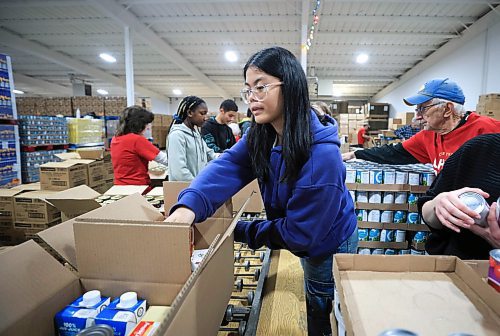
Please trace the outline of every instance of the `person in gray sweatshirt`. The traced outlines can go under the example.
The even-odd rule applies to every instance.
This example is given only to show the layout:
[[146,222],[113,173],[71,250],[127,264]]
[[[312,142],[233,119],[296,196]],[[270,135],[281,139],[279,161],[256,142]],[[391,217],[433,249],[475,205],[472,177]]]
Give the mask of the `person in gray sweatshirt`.
[[194,96],[187,96],[181,101],[176,114],[167,139],[167,146],[169,177],[169,181],[192,181],[204,167],[212,160],[216,158],[215,152],[209,148],[201,136],[199,129],[208,118],[208,109],[205,101],[198,97]]

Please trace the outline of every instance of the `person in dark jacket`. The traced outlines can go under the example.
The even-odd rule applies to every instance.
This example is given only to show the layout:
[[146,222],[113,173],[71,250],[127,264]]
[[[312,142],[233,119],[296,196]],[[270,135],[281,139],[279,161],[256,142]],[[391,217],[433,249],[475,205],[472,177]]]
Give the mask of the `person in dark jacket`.
[[251,125],[252,121],[252,114],[250,109],[247,109],[247,113],[245,118],[244,118],[239,122],[239,126],[241,131],[241,137],[245,134]]
[[245,88],[241,90],[242,97],[250,106],[254,120],[248,131],[238,143],[207,166],[179,196],[178,202],[170,211],[167,222],[202,222],[227,200],[254,179],[258,179],[268,218],[249,222],[239,221],[234,231],[235,239],[254,249],[264,246],[274,249],[285,249],[300,257],[304,272],[309,335],[328,335],[332,333],[329,316],[332,309],[334,286],[332,271],[333,255],[340,252],[355,253],[357,248],[357,225],[353,202],[345,185],[345,170],[340,153],[336,122],[328,115],[322,124],[310,106],[307,80],[299,62],[291,52],[279,47],[272,47],[258,52],[249,59],[244,68]]
[[232,147],[236,142],[232,129],[227,125],[235,121],[237,115],[238,107],[233,100],[228,99],[221,103],[218,115],[207,120],[202,127],[201,132],[203,138],[209,147],[216,153],[221,153],[225,150]]
[[[496,216],[497,200],[500,195],[500,133],[477,136],[467,142],[454,153],[446,162],[442,170],[426,194],[418,200],[419,209],[425,222],[429,226],[431,233],[426,243],[426,250],[429,254],[448,255],[454,255],[464,259],[488,259],[490,250],[500,247],[500,224]],[[491,206],[487,219],[488,226],[484,228],[474,223],[474,218],[478,218],[478,214],[468,209],[458,197],[462,192],[473,191],[482,195]]]

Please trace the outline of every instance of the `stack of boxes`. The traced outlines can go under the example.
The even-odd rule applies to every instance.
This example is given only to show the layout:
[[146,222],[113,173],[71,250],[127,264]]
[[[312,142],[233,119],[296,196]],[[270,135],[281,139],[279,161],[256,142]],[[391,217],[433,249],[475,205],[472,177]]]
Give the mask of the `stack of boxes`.
[[91,113],[95,113],[96,116],[104,116],[104,98],[100,97],[84,96],[78,96],[76,97],[72,97],[73,115],[76,115],[77,110],[79,110],[81,116]]
[[390,105],[385,103],[369,103],[364,105],[364,109],[367,120],[371,131],[383,130],[388,128],[388,121],[390,109]]
[[[106,97],[104,100],[104,107],[105,115],[108,116],[119,116],[123,110],[127,107],[127,104],[126,97]],[[141,104],[142,106],[142,101]]]
[[359,248],[358,253],[363,254],[424,254],[424,244],[427,237],[428,229],[419,216],[417,206],[418,197],[425,192],[434,179],[434,173],[431,166],[421,164],[396,166],[384,165],[361,161],[347,163],[346,184],[349,189],[355,204],[358,221]]
[[480,95],[476,110],[477,114],[488,116],[500,120],[500,94],[490,93],[491,94]]
[[73,116],[72,101],[71,97],[55,97],[53,98],[45,98],[45,115],[53,116],[58,115],[69,116]]
[[155,114],[154,120],[152,126],[152,133],[153,143],[161,149],[164,149],[166,146],[166,140],[173,118],[171,115]]
[[103,144],[104,128],[104,119],[72,118],[67,118],[69,134],[69,143],[77,147],[80,146],[86,146],[91,145],[95,146]]

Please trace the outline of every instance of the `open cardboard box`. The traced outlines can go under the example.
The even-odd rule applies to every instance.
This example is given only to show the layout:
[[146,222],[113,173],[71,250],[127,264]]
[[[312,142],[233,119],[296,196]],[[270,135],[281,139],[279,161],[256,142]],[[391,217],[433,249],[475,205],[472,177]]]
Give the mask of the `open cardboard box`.
[[84,184],[73,188],[58,192],[47,197],[46,200],[61,211],[62,221],[65,221],[79,216],[102,206],[94,199],[102,195]]
[[480,278],[476,272],[463,261],[455,257],[447,256],[375,256],[339,254],[335,256],[334,276],[347,335],[377,335],[385,330],[399,328],[405,329],[421,335],[447,335],[457,332],[474,335],[498,335],[500,328],[500,294]]
[[[54,335],[53,316],[86,290],[99,289],[103,295],[115,297],[126,291],[137,291],[139,296],[146,299],[150,305],[166,305],[172,308],[160,327],[159,335],[216,335],[233,287],[233,241],[232,232],[241,212],[232,221],[223,218],[215,219],[219,232],[206,232],[198,227],[199,237],[194,240],[195,248],[209,248],[209,252],[196,270],[191,272],[190,253],[192,238],[192,227],[188,224],[162,222],[163,216],[140,195],[134,194],[103,208],[99,208],[59,226],[65,228],[65,234],[59,234],[61,230],[47,230],[39,235],[62,257],[72,255],[76,257],[71,263],[77,268],[78,273],[72,273],[33,241],[29,241],[0,254],[0,268],[2,275],[0,286],[0,334],[11,335]],[[74,242],[69,238],[74,230]]]

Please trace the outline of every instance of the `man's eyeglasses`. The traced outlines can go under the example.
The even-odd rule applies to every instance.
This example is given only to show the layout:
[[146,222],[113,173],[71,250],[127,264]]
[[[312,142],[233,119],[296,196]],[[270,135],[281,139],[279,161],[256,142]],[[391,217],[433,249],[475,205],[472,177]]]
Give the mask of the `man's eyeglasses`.
[[437,103],[425,106],[421,106],[421,107],[415,109],[415,110],[418,115],[422,115],[425,114],[426,111],[432,107],[438,105],[443,104],[443,102],[439,102]]
[[258,101],[263,101],[267,95],[268,92],[270,87],[274,86],[281,85],[284,83],[282,82],[275,82],[277,83],[273,83],[262,85],[258,85],[253,88],[245,88],[240,90],[241,97],[246,104],[248,105],[250,96],[253,94],[254,98]]

